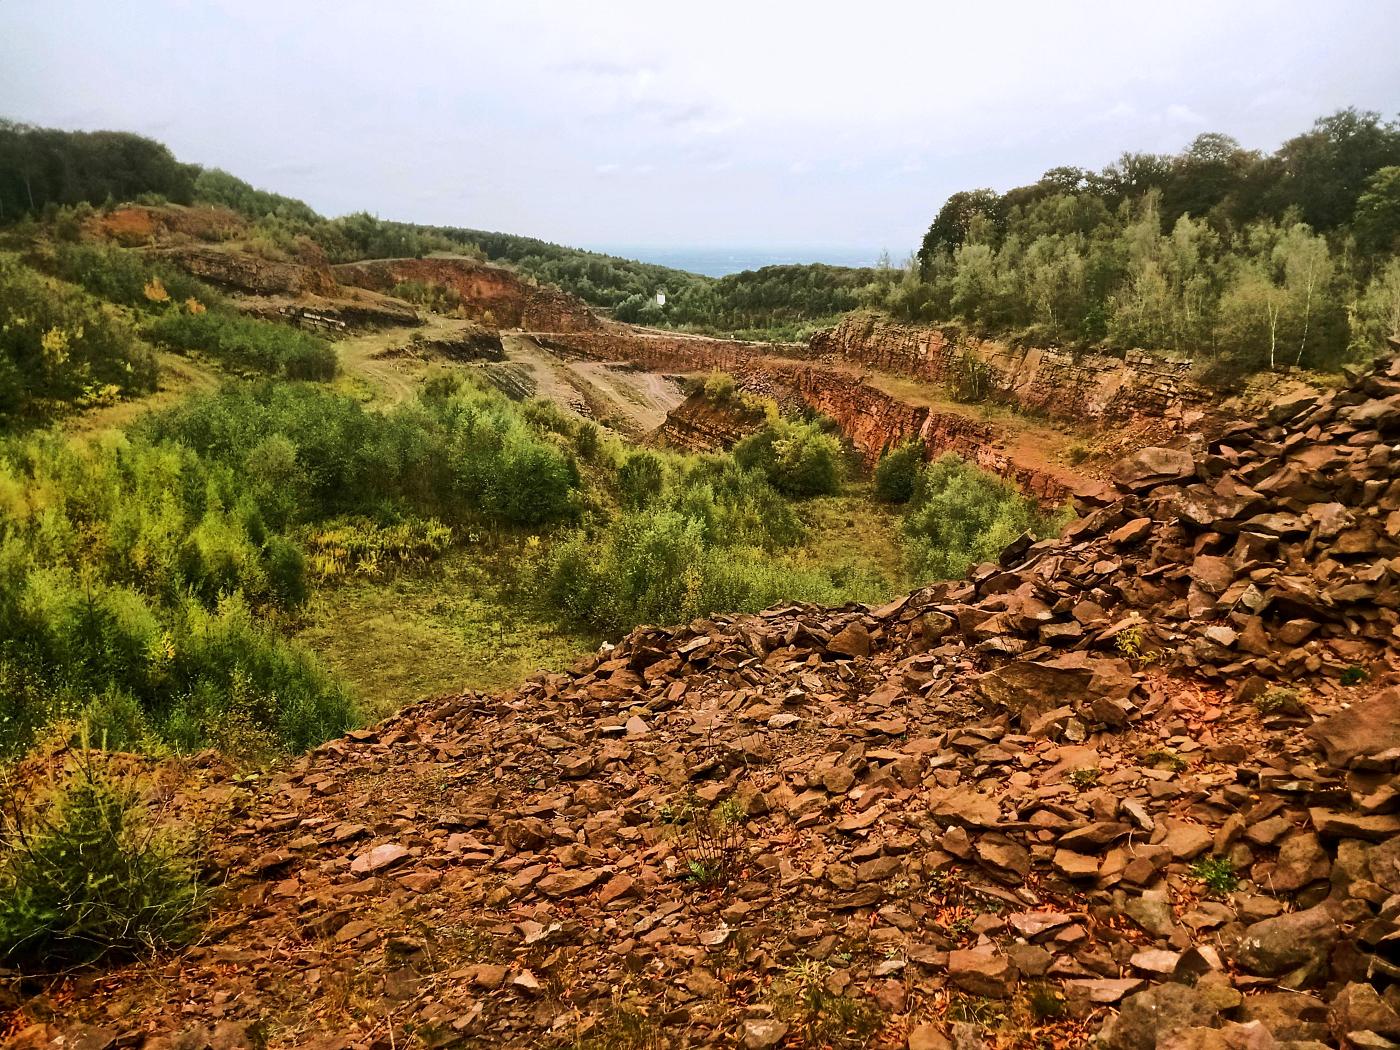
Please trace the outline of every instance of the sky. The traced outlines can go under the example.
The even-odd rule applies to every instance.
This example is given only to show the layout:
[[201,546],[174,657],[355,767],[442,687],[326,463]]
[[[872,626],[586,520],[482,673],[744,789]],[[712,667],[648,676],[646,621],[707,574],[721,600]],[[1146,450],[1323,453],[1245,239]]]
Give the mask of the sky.
[[386,218],[507,231],[580,246],[841,247],[907,254],[950,192],[986,185],[1004,191],[1061,164],[1100,168],[1126,150],[1176,151],[1202,131],[1227,131],[1247,146],[1270,150],[1320,116],[1351,104],[1396,117],[1400,100],[1400,2],[1178,0],[1170,5],[1116,2],[725,0],[672,4],[626,0],[379,2],[300,0],[0,0],[0,116],[51,127],[132,130],[166,142],[181,159],[226,169],[260,187],[301,198],[328,216],[364,209]]

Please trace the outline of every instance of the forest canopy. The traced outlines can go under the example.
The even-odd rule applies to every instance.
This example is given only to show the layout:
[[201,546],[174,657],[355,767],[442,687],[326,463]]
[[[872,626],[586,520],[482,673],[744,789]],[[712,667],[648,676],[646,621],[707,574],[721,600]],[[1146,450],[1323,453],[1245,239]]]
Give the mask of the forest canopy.
[[1349,108],[1324,118],[1271,153],[1247,149],[1226,134],[1202,134],[1178,154],[1127,153],[1099,172],[1058,166],[1032,184],[1000,193],[986,188],[953,193],[939,210],[902,277],[871,299],[901,319],[930,322],[961,321],[984,333],[1039,343],[1163,350],[1200,360],[1225,374],[1288,366],[1333,367],[1346,357],[1371,353],[1400,323],[1400,123]]

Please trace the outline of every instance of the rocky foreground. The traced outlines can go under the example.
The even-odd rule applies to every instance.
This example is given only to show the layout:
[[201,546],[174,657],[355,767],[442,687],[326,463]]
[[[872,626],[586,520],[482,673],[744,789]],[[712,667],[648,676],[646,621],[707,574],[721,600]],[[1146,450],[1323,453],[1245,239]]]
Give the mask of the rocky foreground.
[[1235,426],[1193,452],[1149,449],[1118,467],[1118,486],[1059,540],[1015,548],[962,583],[931,588],[878,610],[795,608],[634,633],[571,675],[542,677],[507,697],[458,696],[422,703],[376,728],[330,743],[254,789],[210,770],[191,799],[228,801],[235,814],[210,848],[229,890],[201,945],[147,965],[22,989],[10,1044],[35,1047],[440,1046],[684,1047],[1058,1047],[1094,1044],[1114,1050],[1400,1046],[1400,690],[1395,689],[1400,588],[1400,359],[1380,363],[1344,392],[1276,405],[1270,420]]

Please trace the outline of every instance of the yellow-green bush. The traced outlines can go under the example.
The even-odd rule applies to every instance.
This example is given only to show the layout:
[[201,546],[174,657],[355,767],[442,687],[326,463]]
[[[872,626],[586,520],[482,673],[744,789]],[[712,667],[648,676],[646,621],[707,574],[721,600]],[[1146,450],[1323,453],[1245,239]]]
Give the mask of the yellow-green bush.
[[788,495],[800,498],[835,493],[840,489],[842,449],[839,439],[816,422],[777,419],[740,441],[733,449],[734,458],[741,466],[761,470],[773,486]]
[[79,285],[93,295],[106,301],[145,310],[163,310],[193,300],[205,308],[222,306],[223,299],[214,289],[170,264],[136,251],[99,243],[58,244],[46,269],[65,280]]
[[156,374],[154,361],[132,328],[80,289],[43,276],[7,256],[0,256],[0,429],[43,418],[71,405],[154,389]]

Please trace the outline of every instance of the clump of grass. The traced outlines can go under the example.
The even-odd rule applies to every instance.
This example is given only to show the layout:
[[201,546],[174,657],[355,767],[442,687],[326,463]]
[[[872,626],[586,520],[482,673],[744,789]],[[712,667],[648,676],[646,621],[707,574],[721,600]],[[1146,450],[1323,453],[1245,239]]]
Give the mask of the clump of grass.
[[591,1024],[587,1032],[581,1033],[572,1045],[572,1050],[658,1050],[667,1045],[662,1034],[662,1029],[656,1020],[646,1014],[640,1005],[616,996],[604,1015]]
[[950,999],[948,1009],[948,1016],[951,1020],[974,1024],[989,1029],[998,1028],[1008,1020],[1007,1004],[983,997],[957,994]]
[[830,990],[828,980],[834,972],[830,966],[818,960],[804,959],[789,967],[776,989],[777,1013],[800,1031],[804,1045],[839,1047],[864,1045],[879,1025],[879,1013],[868,1003]]
[[134,780],[115,774],[104,754],[84,751],[77,754],[47,798],[23,799],[12,784],[0,785],[5,810],[0,818],[0,956],[24,971],[53,970],[136,956],[185,940],[192,932],[204,894],[197,878],[193,841],[162,827],[148,814],[145,796]]
[[1222,857],[1203,857],[1194,862],[1190,867],[1191,876],[1204,885],[1212,896],[1224,898],[1238,888],[1239,880],[1229,859]]
[[1032,1016],[1037,1022],[1062,1018],[1067,1014],[1067,1005],[1064,997],[1051,987],[1037,986],[1030,993],[1027,1004]]
[[1158,748],[1148,751],[1142,758],[1143,763],[1150,767],[1169,770],[1173,772],[1184,772],[1188,767],[1187,761],[1174,751],[1167,748]]
[[446,552],[453,540],[452,529],[434,518],[422,519],[410,517],[391,525],[382,525],[363,517],[356,517],[309,529],[305,532],[305,542],[313,572],[322,580],[341,579],[353,574],[372,576],[379,575],[388,567],[405,567],[433,561]]
[[669,825],[672,831],[671,844],[685,881],[699,887],[714,888],[727,885],[742,867],[745,852],[744,817],[742,804],[734,797],[708,808],[702,800],[690,795],[678,804],[665,806],[660,815],[663,823]]
[[1082,790],[1096,786],[1099,782],[1101,771],[1095,767],[1085,767],[1071,770],[1066,777],[1069,783]]
[[1283,686],[1276,686],[1267,690],[1256,699],[1255,704],[1257,711],[1262,715],[1289,713],[1296,713],[1300,711],[1299,694],[1296,689]]
[[1344,669],[1340,676],[1341,685],[1350,686],[1360,684],[1369,678],[1369,672],[1363,667],[1359,665],[1353,665]]

